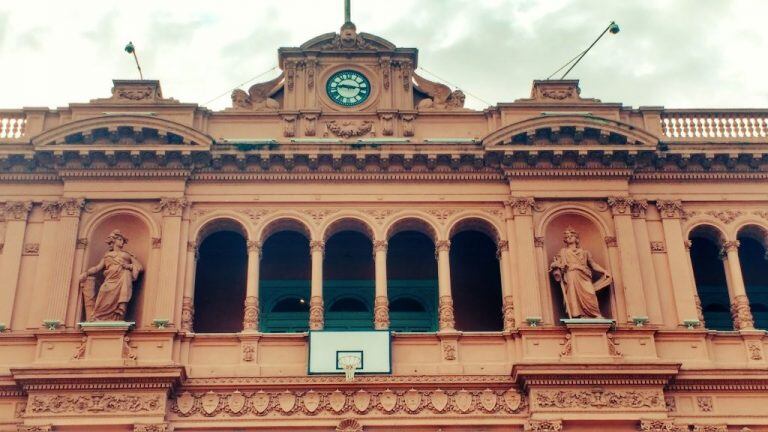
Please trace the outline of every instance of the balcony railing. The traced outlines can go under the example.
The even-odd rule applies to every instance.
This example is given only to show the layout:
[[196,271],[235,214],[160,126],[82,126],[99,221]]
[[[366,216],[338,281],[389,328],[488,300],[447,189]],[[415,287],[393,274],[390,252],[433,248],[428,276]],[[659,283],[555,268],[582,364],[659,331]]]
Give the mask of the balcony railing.
[[22,112],[19,111],[15,112],[0,112],[0,139],[7,140],[11,140],[20,138],[25,135],[26,121],[26,115]]
[[702,140],[723,142],[768,140],[768,110],[665,110],[661,115],[661,128],[664,136],[673,140]]

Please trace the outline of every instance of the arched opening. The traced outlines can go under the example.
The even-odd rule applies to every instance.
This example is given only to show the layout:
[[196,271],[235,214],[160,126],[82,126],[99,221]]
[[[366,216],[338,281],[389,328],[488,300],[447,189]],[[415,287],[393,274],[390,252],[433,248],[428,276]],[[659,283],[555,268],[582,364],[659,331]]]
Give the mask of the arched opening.
[[[610,273],[612,272],[604,235],[594,220],[577,211],[569,211],[557,215],[547,224],[544,233],[544,240],[547,257],[547,270],[565,246],[564,239],[564,234],[567,229],[573,229],[578,235],[578,242],[577,247],[588,252],[594,262]],[[564,286],[554,278],[553,274],[549,270],[548,275],[554,322],[557,326],[561,324],[561,319],[569,318],[566,308],[564,292]],[[599,310],[602,316],[608,318],[614,318],[616,307],[615,288],[612,284],[596,292]],[[592,269],[592,283],[598,282],[603,275]]]
[[740,243],[739,250],[739,257],[745,286],[756,328],[761,329],[768,329],[768,258],[765,245],[766,233],[763,229],[753,226],[749,226],[739,231],[738,238]]
[[705,324],[707,329],[727,331],[734,329],[730,313],[730,299],[724,266],[721,256],[721,239],[720,234],[715,228],[708,226],[701,226],[694,229],[689,236],[691,243],[690,253],[696,287],[701,303]]
[[245,289],[246,291],[247,254],[245,238],[239,231],[223,230],[210,233],[200,244],[195,280],[195,299],[194,331],[200,333],[229,333],[240,332],[243,328]]
[[326,240],[323,273],[324,277],[323,286],[323,296],[326,307],[325,316],[325,330],[368,330],[373,328],[374,276],[374,263],[372,253],[372,242],[366,235],[357,231],[345,230],[334,233]]
[[499,261],[496,256],[497,246],[481,223],[461,225],[454,232],[451,238],[450,257],[451,285],[456,329],[462,331],[501,331],[503,327],[501,282]]
[[260,280],[259,284],[261,317],[260,330],[268,333],[289,332],[303,332],[308,330],[311,269],[309,246],[309,241],[305,234],[295,231],[279,231],[269,236],[262,246],[262,256],[260,264]]
[[437,266],[434,243],[430,237],[419,231],[406,230],[398,232],[391,237],[388,242],[387,259],[387,273],[388,279],[387,286],[390,316],[390,329],[394,331],[407,332],[430,332],[437,331],[437,305],[438,299]]

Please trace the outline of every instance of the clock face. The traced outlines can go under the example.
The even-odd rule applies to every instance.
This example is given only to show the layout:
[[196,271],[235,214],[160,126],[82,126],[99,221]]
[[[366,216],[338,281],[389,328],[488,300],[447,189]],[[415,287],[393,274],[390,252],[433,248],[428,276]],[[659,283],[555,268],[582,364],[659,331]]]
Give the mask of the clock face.
[[328,80],[326,86],[327,93],[331,100],[340,105],[349,107],[358,105],[366,101],[370,95],[371,87],[369,80],[364,75],[359,72],[351,70],[344,70],[334,73]]

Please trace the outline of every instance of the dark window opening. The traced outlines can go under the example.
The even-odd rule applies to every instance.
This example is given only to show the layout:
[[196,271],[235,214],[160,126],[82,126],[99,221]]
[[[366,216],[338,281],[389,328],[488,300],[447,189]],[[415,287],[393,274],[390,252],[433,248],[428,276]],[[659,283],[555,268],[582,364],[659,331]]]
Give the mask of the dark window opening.
[[372,244],[369,238],[363,234],[355,231],[343,231],[335,234],[326,241],[323,271],[324,278],[323,285],[323,297],[326,304],[325,319],[325,328],[329,330],[369,330],[373,328],[374,268],[374,262],[372,254]]
[[766,259],[766,249],[760,241],[748,236],[739,236],[740,245],[739,250],[739,259],[741,266],[745,286],[756,328],[768,330],[768,311],[765,310],[765,305],[768,304],[768,262]]
[[387,262],[388,294],[390,301],[390,329],[399,332],[430,332],[437,331],[437,306],[438,296],[437,263],[435,256],[435,247],[431,238],[419,231],[401,231],[390,238],[388,242]]
[[720,257],[720,248],[716,242],[707,237],[692,237],[691,258],[697,291],[701,301],[706,328],[714,330],[728,331],[734,329],[730,315],[730,302],[723,262]]
[[357,299],[353,298],[342,298],[337,300],[333,303],[329,309],[330,312],[368,312],[368,307],[361,301]]
[[399,298],[390,303],[390,312],[392,313],[405,312],[416,313],[423,312],[427,312],[423,304],[417,300],[409,298]]
[[451,283],[456,325],[457,330],[468,331],[499,331],[503,330],[501,281],[499,261],[496,257],[496,245],[487,235],[478,231],[462,231],[451,238],[450,260],[451,276]]
[[262,256],[260,264],[260,300],[262,313],[260,317],[260,329],[266,333],[303,332],[308,330],[311,269],[311,261],[309,247],[309,241],[303,234],[293,231],[281,231],[269,236],[262,246]]

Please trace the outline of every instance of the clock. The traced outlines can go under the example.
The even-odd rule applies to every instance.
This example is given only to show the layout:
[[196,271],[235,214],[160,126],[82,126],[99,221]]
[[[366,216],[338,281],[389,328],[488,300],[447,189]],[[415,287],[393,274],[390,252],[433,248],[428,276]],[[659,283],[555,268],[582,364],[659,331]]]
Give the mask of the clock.
[[326,91],[329,98],[334,102],[342,106],[351,107],[361,104],[367,100],[371,92],[371,86],[369,81],[362,73],[352,70],[343,70],[333,74],[328,80],[326,84]]

